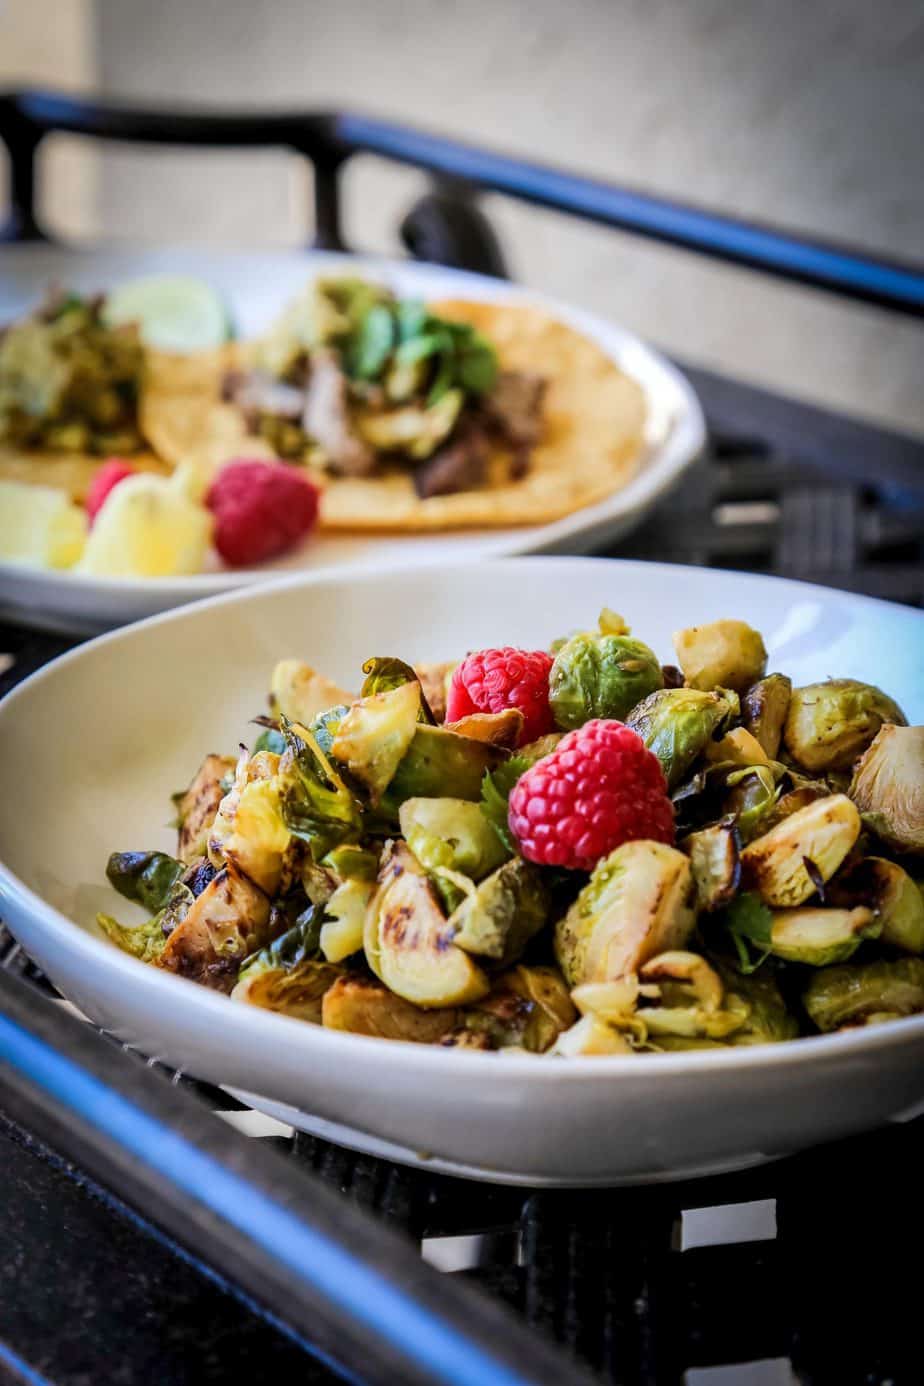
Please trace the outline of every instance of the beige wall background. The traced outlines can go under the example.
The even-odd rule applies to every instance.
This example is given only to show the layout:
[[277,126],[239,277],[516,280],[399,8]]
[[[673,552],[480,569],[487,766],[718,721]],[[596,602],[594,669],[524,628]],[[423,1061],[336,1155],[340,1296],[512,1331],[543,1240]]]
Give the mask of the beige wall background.
[[[924,113],[924,13],[918,0],[774,0],[415,0],[63,0],[0,0],[0,78],[48,80],[150,101],[356,107],[666,195],[912,259],[923,259],[924,189],[920,156]],[[488,199],[517,278],[618,319],[680,356],[858,414],[924,433],[924,331],[895,316],[855,307],[550,214]],[[64,150],[54,152],[64,170],[50,200],[55,223],[79,234],[222,244],[299,244],[310,222],[307,174],[287,155],[108,153],[76,176]],[[363,159],[347,173],[347,228],[358,249],[394,251],[399,215],[425,185],[416,175]]]

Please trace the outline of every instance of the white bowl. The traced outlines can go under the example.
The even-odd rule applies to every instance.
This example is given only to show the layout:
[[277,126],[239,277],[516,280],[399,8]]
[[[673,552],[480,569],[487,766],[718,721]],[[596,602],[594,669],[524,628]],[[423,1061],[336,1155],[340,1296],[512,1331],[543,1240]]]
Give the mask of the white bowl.
[[0,800],[0,912],[24,946],[68,998],[101,1025],[175,1066],[299,1110],[299,1123],[337,1122],[355,1145],[381,1140],[476,1175],[510,1181],[588,1185],[677,1177],[750,1163],[914,1113],[924,1100],[924,1016],[846,1034],[729,1051],[574,1060],[456,1051],[336,1033],[248,1007],[133,960],[95,934],[94,916],[101,909],[125,916],[130,908],[106,886],[104,868],[111,850],[171,846],[168,795],[184,785],[206,751],[231,749],[254,732],[247,722],[264,704],[270,668],[280,656],[302,656],[350,687],[368,654],[445,658],[488,643],[547,644],[552,637],[593,621],[603,604],[615,608],[667,659],[673,628],[726,615],[747,618],[765,633],[773,665],[804,681],[832,674],[870,677],[902,702],[911,720],[924,721],[924,614],[807,585],[733,573],[604,560],[531,558],[439,570],[293,579],[197,604],[106,636],[61,658],[28,680],[0,704],[5,791]]
[[598,502],[548,524],[437,533],[372,534],[321,532],[294,552],[253,569],[229,569],[215,563],[210,571],[174,578],[109,578],[0,561],[0,617],[56,630],[95,633],[205,597],[269,579],[286,572],[358,571],[407,564],[430,565],[523,553],[588,552],[613,542],[634,527],[698,456],[705,442],[705,424],[699,403],[687,379],[659,353],[620,326],[501,280],[417,262],[364,259],[315,251],[244,253],[167,249],[78,251],[62,247],[22,246],[0,250],[0,325],[30,309],[51,281],[91,293],[134,276],[163,271],[199,275],[225,295],[240,336],[249,337],[263,331],[285,304],[314,274],[366,274],[392,286],[399,294],[426,298],[461,297],[489,301],[535,303],[586,333],[644,388],[648,409],[644,449],[639,471],[625,486]]

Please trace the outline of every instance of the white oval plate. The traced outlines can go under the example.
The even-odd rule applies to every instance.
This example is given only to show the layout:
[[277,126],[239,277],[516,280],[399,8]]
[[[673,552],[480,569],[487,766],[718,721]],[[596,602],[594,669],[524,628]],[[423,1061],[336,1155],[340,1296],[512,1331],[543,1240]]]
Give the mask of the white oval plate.
[[433,299],[445,296],[536,303],[587,333],[645,388],[649,409],[644,458],[638,473],[629,484],[605,500],[548,525],[398,536],[319,534],[297,551],[256,569],[218,569],[187,577],[158,579],[108,579],[0,563],[0,616],[52,629],[91,634],[203,597],[293,571],[359,570],[534,552],[586,552],[613,541],[633,527],[701,452],[706,435],[700,406],[688,382],[668,361],[622,328],[505,282],[430,265],[302,252],[249,254],[172,250],[82,252],[31,246],[0,250],[0,324],[28,310],[52,281],[91,293],[137,275],[167,270],[198,275],[214,285],[230,304],[239,335],[248,337],[262,330],[312,274],[346,270],[383,279],[403,294]]
[[571,1060],[460,1051],[377,1040],[330,1031],[251,1008],[135,961],[95,934],[98,909],[126,917],[132,908],[106,886],[103,869],[111,850],[171,846],[169,794],[185,784],[207,751],[232,748],[254,733],[248,721],[264,704],[271,666],[281,656],[303,656],[349,688],[370,653],[441,659],[490,642],[538,645],[591,621],[604,603],[622,612],[665,659],[675,627],[724,616],[745,617],[765,633],[773,664],[802,682],[831,674],[871,677],[903,703],[910,719],[924,721],[924,614],[815,587],[756,576],[611,560],[525,558],[434,570],[293,579],[225,596],[112,633],[61,658],[22,684],[0,706],[5,791],[0,800],[0,912],[24,946],[68,998],[100,1024],[146,1052],[199,1076],[301,1110],[306,1125],[320,1120],[351,1128],[353,1145],[374,1138],[496,1180],[585,1185],[668,1178],[749,1163],[910,1114],[924,1102],[924,1016],[847,1034],[763,1047],[659,1056]]

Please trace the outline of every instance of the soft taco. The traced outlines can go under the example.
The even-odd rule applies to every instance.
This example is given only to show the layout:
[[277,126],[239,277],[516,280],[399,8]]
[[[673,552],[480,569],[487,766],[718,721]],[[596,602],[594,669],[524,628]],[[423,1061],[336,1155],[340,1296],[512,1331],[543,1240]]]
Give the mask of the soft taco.
[[429,530],[548,522],[600,499],[627,483],[639,466],[646,412],[644,392],[594,341],[535,306],[456,301],[426,305],[396,298],[380,286],[353,279],[315,281],[293,302],[267,336],[245,347],[233,346],[193,363],[185,389],[178,389],[174,373],[150,377],[141,417],[146,434],[159,454],[175,462],[196,460],[213,467],[239,455],[277,456],[307,467],[324,482],[321,525],[340,530]]
[[141,423],[147,355],[134,324],[112,326],[105,321],[103,296],[87,298],[54,290],[36,312],[0,330],[0,479],[57,487],[82,501],[99,464],[108,456],[128,457],[138,469],[168,470],[152,450]]

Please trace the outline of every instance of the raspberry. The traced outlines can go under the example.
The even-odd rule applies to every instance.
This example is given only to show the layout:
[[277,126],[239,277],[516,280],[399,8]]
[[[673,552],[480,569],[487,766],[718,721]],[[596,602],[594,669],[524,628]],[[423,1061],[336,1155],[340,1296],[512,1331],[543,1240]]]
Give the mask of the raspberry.
[[674,843],[674,814],[661,764],[633,730],[614,720],[595,719],[566,735],[552,752],[525,772],[510,792],[508,824],[525,858],[539,864],[591,871],[599,860],[627,840],[642,839]]
[[546,651],[527,651],[509,647],[472,652],[454,671],[448,693],[446,720],[451,722],[474,713],[500,712],[510,708],[518,708],[525,718],[519,744],[524,745],[556,729],[549,705],[549,673],[554,659]]
[[135,469],[128,463],[118,458],[111,458],[102,464],[93,477],[85,501],[85,507],[91,525],[111,491],[124,479],[135,474]]
[[207,494],[206,504],[215,516],[214,546],[225,562],[232,566],[244,566],[261,562],[289,550],[312,529],[317,518],[319,490],[300,470],[286,463],[262,460],[234,460],[222,468]]

